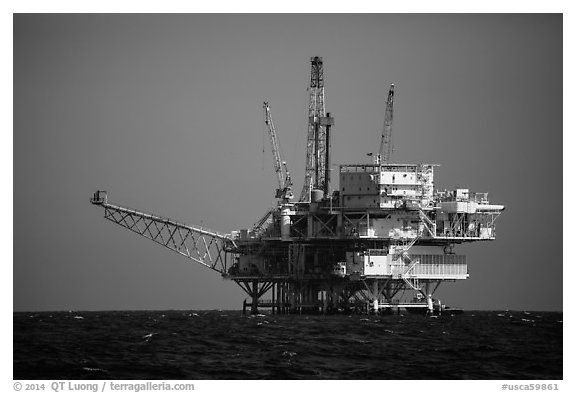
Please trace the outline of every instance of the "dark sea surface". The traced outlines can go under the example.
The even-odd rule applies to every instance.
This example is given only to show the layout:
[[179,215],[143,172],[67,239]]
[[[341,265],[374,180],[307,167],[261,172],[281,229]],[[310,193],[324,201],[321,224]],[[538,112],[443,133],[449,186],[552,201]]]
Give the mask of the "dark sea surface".
[[243,316],[237,311],[115,311],[111,312],[64,312],[14,313],[14,379],[343,379],[562,379],[563,314],[551,312],[468,311],[461,315],[432,317],[412,314],[379,316],[357,315],[277,315]]

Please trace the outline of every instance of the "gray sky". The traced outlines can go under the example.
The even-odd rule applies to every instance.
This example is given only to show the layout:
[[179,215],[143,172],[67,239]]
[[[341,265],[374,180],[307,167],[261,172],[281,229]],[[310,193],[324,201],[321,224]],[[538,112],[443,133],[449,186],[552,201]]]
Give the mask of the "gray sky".
[[332,155],[334,163],[364,162],[379,143],[388,84],[396,83],[393,161],[437,163],[436,186],[441,189],[459,186],[490,193],[491,202],[508,206],[498,221],[496,241],[459,247],[457,251],[468,255],[470,279],[441,286],[437,294],[447,303],[471,309],[562,310],[562,219],[561,210],[562,170],[562,15],[345,15],[21,15],[14,15],[14,310],[239,308],[245,295],[233,282],[223,281],[219,275],[103,219],[103,211],[87,201],[96,188],[109,190],[109,201],[224,232],[251,226],[274,202],[275,177],[261,109],[262,101],[269,100],[280,143],[299,193],[304,171],[310,56],[324,57],[327,109],[335,118]]

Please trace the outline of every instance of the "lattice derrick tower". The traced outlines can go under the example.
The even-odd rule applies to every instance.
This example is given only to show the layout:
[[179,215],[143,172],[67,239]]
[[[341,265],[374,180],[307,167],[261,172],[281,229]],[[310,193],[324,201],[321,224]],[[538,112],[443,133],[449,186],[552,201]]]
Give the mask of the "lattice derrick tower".
[[326,135],[326,126],[322,121],[326,117],[324,95],[324,74],[322,57],[311,57],[311,76],[309,90],[309,101],[308,124],[307,145],[305,178],[303,188],[300,197],[300,202],[309,202],[312,189],[324,189],[324,184],[326,177],[326,171],[330,169],[326,167],[326,156],[327,152]]

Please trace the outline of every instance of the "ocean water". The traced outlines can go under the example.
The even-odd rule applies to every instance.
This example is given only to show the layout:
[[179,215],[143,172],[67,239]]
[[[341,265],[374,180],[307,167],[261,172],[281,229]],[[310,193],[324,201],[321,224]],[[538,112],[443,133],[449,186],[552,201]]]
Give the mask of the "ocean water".
[[432,317],[421,315],[276,315],[244,316],[238,311],[178,311],[51,312],[31,313],[14,313],[14,351],[13,355],[14,379],[361,379],[538,379],[562,379],[563,314],[551,312],[468,311],[461,315]]

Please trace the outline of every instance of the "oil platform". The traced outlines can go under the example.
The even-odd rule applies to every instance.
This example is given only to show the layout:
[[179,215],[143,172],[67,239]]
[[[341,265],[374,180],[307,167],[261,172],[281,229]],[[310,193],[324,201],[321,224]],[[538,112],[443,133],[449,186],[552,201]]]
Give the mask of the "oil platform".
[[225,279],[237,283],[248,295],[243,304],[244,312],[248,307],[253,315],[261,308],[271,308],[271,313],[327,313],[339,311],[355,311],[377,313],[403,309],[416,312],[440,311],[446,307],[433,295],[441,283],[467,279],[468,275],[466,255],[456,253],[455,245],[476,241],[495,240],[495,221],[504,209],[503,205],[490,204],[487,193],[475,193],[463,188],[439,191],[434,189],[434,172],[436,164],[391,164],[394,85],[390,86],[386,104],[383,130],[379,151],[369,163],[339,165],[339,189],[331,190],[330,135],[334,120],[324,107],[324,67],[322,57],[312,57],[311,62],[305,179],[303,188],[297,201],[292,190],[292,180],[286,163],[282,159],[269,105],[264,103],[264,121],[270,138],[278,184],[276,191],[277,204],[251,227],[225,234],[109,203],[106,191],[96,191],[89,202],[103,208],[105,218],[217,272]]

